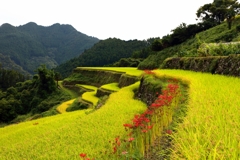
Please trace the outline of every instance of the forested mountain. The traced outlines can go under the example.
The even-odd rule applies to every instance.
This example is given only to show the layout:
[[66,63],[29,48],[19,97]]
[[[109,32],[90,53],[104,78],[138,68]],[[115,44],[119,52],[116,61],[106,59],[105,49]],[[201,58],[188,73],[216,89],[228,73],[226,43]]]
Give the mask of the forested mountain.
[[74,68],[81,66],[102,66],[111,64],[121,59],[122,58],[126,58],[131,57],[134,51],[140,50],[145,48],[149,45],[147,41],[132,40],[126,41],[121,40],[116,38],[108,38],[110,39],[102,40],[97,43],[91,48],[87,50],[78,57],[72,59],[62,64],[55,68],[56,71],[62,74],[63,78],[67,76],[71,73]]
[[[5,57],[7,56],[16,64],[13,66],[21,66],[27,73],[33,74],[34,70],[40,65],[44,63],[47,67],[52,68],[66,61],[79,55],[99,41],[97,38],[91,37],[79,32],[70,25],[65,25],[55,24],[51,26],[46,27],[37,25],[36,23],[31,22],[21,26],[15,27],[7,23],[0,26],[0,51]],[[0,62],[5,67],[3,63],[3,59],[1,57]]]
[[4,55],[0,53],[0,66],[3,67],[4,65],[4,69],[11,70],[13,70],[18,71],[18,72],[23,74],[24,75],[28,75],[29,73],[24,70],[23,69],[22,67],[18,65],[12,60],[11,60],[10,56],[6,55]]

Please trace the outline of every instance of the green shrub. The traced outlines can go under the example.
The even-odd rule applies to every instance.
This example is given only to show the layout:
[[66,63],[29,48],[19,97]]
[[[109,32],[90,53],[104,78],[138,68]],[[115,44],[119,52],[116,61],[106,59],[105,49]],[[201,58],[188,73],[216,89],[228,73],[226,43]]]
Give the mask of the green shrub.
[[84,103],[82,102],[77,99],[65,110],[68,112],[79,110],[84,109],[86,109],[90,106],[86,103]]
[[237,25],[236,28],[237,31],[240,32],[240,25]]

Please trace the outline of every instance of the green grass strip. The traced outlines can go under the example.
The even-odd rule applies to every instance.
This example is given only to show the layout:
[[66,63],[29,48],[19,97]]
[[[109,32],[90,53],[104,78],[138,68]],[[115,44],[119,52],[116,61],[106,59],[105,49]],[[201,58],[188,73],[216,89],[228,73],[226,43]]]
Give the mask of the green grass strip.
[[77,93],[71,90],[66,88],[62,85],[62,81],[59,81],[58,83],[60,87],[60,89],[67,93],[72,97],[70,98],[76,98],[78,96]]
[[144,72],[141,70],[136,69],[138,68],[132,67],[78,67],[75,69],[87,69],[92,70],[90,69],[95,70],[101,70],[112,71],[126,73],[127,75],[136,76],[142,76],[140,75]]

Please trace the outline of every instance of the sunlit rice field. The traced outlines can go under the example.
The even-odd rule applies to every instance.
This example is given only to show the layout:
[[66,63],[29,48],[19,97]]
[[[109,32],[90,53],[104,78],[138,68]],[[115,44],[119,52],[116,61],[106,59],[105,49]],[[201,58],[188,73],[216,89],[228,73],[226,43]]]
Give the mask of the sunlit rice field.
[[[139,82],[135,84],[121,89],[117,92],[111,94],[105,105],[96,111],[89,114],[89,110],[77,111],[40,119],[8,126],[0,129],[0,160],[19,159],[80,159],[79,153],[87,153],[88,157],[102,159],[109,159],[101,154],[110,148],[108,142],[118,136],[124,136],[126,133],[124,129],[123,124],[129,123],[136,114],[146,111],[146,105],[139,101],[133,99],[133,89],[139,87]],[[173,77],[181,80],[185,83],[189,85],[189,97],[187,105],[187,112],[183,122],[176,127],[177,132],[171,135],[173,139],[173,146],[171,155],[171,159],[189,159],[193,160],[206,159],[240,159],[240,79],[238,78],[187,71],[177,70],[153,70],[159,78],[168,77]],[[127,72],[131,75],[141,75],[144,71],[140,71],[135,68],[126,68]],[[123,68],[116,68],[117,71],[125,72]],[[108,67],[108,71],[116,69]]]
[[102,85],[100,88],[107,90],[113,91],[117,91],[121,88],[118,87],[118,83],[109,83],[111,84]]
[[99,100],[99,98],[95,96],[97,91],[97,87],[89,85],[84,85],[78,84],[76,85],[82,87],[86,89],[92,90],[93,91],[88,91],[82,94],[82,98],[81,96],[82,100],[83,100],[92,104],[94,105],[92,106],[96,106]]
[[203,73],[199,73],[187,71],[171,70],[157,70],[156,72],[159,77],[164,75],[177,77],[186,80],[190,82],[188,107],[187,116],[185,117],[184,122],[177,127],[177,134],[173,134],[174,144],[173,152],[170,159],[236,159],[240,159],[240,87],[240,78],[229,77],[218,75],[214,75]]
[[65,102],[59,105],[56,109],[59,113],[66,113],[66,109],[73,103],[75,99],[71,99],[71,100]]
[[[96,111],[90,114],[86,115],[87,111],[78,111],[40,119],[6,127],[0,129],[0,160],[19,159],[65,159],[72,159],[70,160],[79,159],[79,153],[88,153],[88,157],[99,157],[99,153],[109,150],[109,140],[113,140],[117,136],[126,134],[123,124],[129,122],[135,114],[141,113],[146,110],[146,105],[140,101],[132,99],[134,94],[132,90],[138,87],[139,83],[121,89],[117,92],[111,94],[106,104]],[[100,157],[100,159],[104,159],[104,157]]]

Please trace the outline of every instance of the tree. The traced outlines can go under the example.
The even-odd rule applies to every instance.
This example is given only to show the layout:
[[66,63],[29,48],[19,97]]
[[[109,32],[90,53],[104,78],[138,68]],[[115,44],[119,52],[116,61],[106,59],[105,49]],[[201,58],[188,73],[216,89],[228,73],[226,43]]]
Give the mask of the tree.
[[240,13],[240,5],[238,1],[236,0],[214,0],[213,3],[206,4],[202,6],[198,9],[196,14],[200,21],[211,23],[213,27],[214,26],[220,24],[225,20],[227,20],[229,30],[230,28],[231,30],[231,24],[236,15]]
[[187,26],[186,23],[183,23],[179,25],[179,26],[172,30],[173,33],[171,35],[171,43],[172,45],[176,45],[181,43],[187,39],[189,37],[185,37],[187,36],[186,31]]
[[59,81],[62,77],[60,73],[58,72],[54,72],[54,79],[55,79],[57,83],[57,87],[59,87],[58,83]]
[[52,70],[48,70],[45,65],[41,65],[37,70],[38,74],[38,92],[43,95],[46,93],[50,94],[51,93],[56,90],[57,87],[56,86],[54,79],[54,72]]
[[159,39],[155,39],[151,45],[151,49],[154,51],[159,51],[163,49],[163,45],[161,40]]

